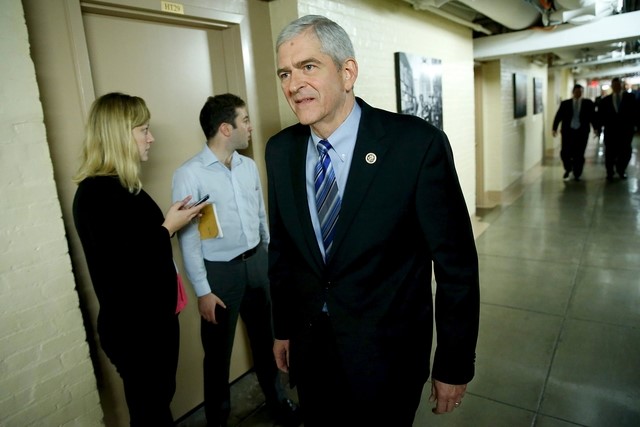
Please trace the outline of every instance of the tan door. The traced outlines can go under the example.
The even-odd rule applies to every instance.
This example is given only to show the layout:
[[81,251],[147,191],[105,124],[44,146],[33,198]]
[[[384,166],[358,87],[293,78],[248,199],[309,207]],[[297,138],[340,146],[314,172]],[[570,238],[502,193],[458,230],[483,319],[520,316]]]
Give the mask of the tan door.
[[[145,98],[151,113],[150,127],[155,138],[149,161],[143,166],[143,182],[146,189],[166,213],[171,203],[171,180],[174,170],[183,162],[202,149],[205,139],[199,124],[199,112],[208,95],[226,92],[229,80],[236,77],[226,75],[223,48],[223,30],[193,27],[179,22],[163,23],[137,18],[130,18],[85,12],[83,18],[93,83],[96,97],[112,91],[119,91]],[[184,312],[180,314],[181,332],[181,344],[176,393],[172,405],[174,417],[178,418],[203,402],[202,353],[200,338],[200,319],[194,294],[187,284],[189,302]],[[243,330],[240,326],[236,337],[232,367],[232,381],[250,368],[249,352]],[[123,394],[110,393],[118,414],[122,412]],[[183,270],[179,248],[174,238],[174,253],[179,269]],[[111,375],[117,375],[111,366],[103,360],[103,368]],[[113,379],[109,383],[118,388],[119,382]]]

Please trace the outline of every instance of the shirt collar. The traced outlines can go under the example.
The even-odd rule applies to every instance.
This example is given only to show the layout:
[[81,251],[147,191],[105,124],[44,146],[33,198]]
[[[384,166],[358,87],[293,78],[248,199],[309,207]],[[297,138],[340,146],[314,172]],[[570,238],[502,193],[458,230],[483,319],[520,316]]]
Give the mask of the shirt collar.
[[[362,112],[359,104],[356,101],[350,113],[344,121],[327,139],[330,143],[334,151],[338,154],[341,161],[345,161],[348,156],[346,153],[351,153],[353,151],[357,137],[357,133]],[[311,136],[310,141],[315,149],[321,138],[311,130]]]
[[[205,142],[204,146],[200,154],[204,164],[207,166],[217,163],[223,164],[223,162],[219,159],[217,157],[214,153],[210,148],[206,142]],[[241,160],[237,152],[232,153],[232,159],[231,164],[235,165]]]

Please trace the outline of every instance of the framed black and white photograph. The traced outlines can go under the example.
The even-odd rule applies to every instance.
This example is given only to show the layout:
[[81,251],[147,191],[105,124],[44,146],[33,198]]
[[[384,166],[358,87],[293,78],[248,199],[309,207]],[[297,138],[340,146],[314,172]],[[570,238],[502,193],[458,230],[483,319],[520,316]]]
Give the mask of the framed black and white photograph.
[[420,117],[439,128],[443,130],[442,85],[442,60],[401,52],[395,52],[397,107],[399,113],[415,115]]
[[533,98],[534,96],[533,113],[538,114],[543,112],[542,85],[542,79],[533,77]]
[[527,112],[527,78],[525,74],[513,73],[513,80],[514,118],[520,118],[526,116]]

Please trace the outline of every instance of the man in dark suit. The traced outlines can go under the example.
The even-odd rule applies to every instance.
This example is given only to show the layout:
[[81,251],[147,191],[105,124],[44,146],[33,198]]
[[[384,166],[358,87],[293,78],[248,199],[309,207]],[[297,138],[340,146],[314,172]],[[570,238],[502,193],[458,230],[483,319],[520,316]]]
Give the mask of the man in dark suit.
[[[306,427],[359,425],[411,427],[423,388],[429,376],[433,332],[432,269],[435,273],[437,345],[434,356],[430,402],[436,402],[432,412],[439,414],[451,412],[461,404],[468,383],[473,377],[479,322],[479,280],[477,254],[469,214],[458,180],[451,147],[445,133],[418,117],[375,109],[353,94],[359,69],[350,39],[342,27],[323,16],[309,15],[292,22],[280,34],[276,43],[278,75],[283,93],[300,122],[271,137],[266,145],[270,231],[269,259],[275,333],[274,351],[279,368],[290,374],[291,381],[296,384]],[[319,140],[328,148],[339,194],[335,235],[321,233],[314,181],[324,173],[316,150]]]
[[627,179],[626,169],[630,161],[632,153],[632,141],[636,126],[640,126],[640,114],[637,100],[633,94],[623,91],[621,78],[614,78],[611,83],[612,93],[602,99],[599,105],[597,117],[599,133],[604,128],[605,161],[607,180],[613,180],[615,170],[621,179]]
[[582,98],[583,90],[583,86],[577,83],[573,88],[573,98],[561,102],[560,106],[554,118],[552,129],[552,133],[555,138],[558,127],[561,123],[561,148],[560,155],[564,168],[565,172],[563,176],[565,180],[569,179],[572,171],[575,180],[579,180],[582,174],[585,161],[584,155],[588,141],[589,134],[591,130],[591,125],[596,130],[596,124],[595,105],[593,101]]

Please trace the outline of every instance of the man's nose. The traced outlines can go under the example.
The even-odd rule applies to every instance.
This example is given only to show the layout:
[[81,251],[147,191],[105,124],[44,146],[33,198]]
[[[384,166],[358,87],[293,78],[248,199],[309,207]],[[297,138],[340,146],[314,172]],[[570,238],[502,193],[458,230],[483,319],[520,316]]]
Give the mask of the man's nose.
[[303,88],[304,84],[302,77],[295,71],[291,73],[291,77],[289,83],[289,90],[293,93],[295,93],[299,91],[302,86]]

